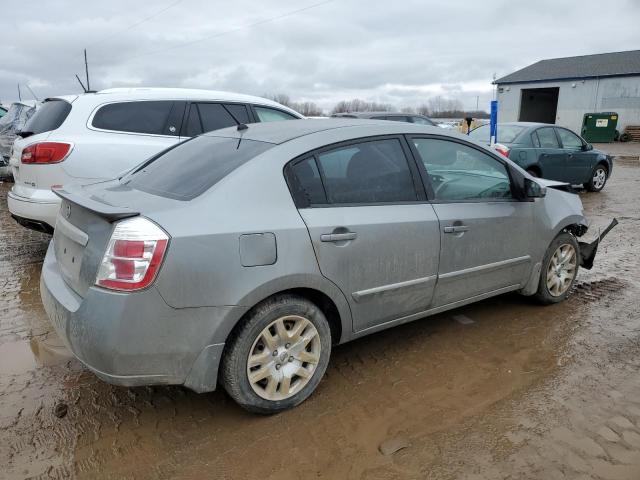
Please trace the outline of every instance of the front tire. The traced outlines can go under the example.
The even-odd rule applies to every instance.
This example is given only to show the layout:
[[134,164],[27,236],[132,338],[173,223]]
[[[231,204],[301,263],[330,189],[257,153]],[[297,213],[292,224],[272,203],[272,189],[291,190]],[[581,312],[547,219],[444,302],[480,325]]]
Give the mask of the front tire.
[[327,368],[331,350],[331,331],[325,315],[316,305],[304,298],[294,295],[278,295],[267,300],[253,309],[244,323],[232,333],[225,349],[221,369],[221,382],[227,392],[237,403],[248,411],[264,414],[272,414],[294,407],[306,400],[317,387]]
[[606,167],[602,164],[598,164],[594,169],[591,175],[589,182],[585,183],[584,186],[587,190],[593,192],[597,192],[601,191],[604,187],[607,181],[608,177],[608,171]]
[[542,265],[538,289],[535,295],[536,299],[543,304],[552,304],[561,302],[565,300],[569,294],[577,276],[579,265],[579,246],[577,241],[573,235],[563,232],[552,241],[545,254]]

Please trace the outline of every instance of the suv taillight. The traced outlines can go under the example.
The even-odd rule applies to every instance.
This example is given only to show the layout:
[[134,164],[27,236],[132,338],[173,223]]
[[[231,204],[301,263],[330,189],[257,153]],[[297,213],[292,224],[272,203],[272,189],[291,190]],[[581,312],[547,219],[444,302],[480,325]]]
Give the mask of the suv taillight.
[[41,142],[39,143],[31,144],[23,149],[21,155],[21,162],[24,164],[52,164],[62,162],[68,155],[71,150],[72,146],[70,143],[58,142]]
[[508,158],[509,157],[510,149],[506,146],[502,144],[498,143],[494,144],[494,149],[504,156]]
[[108,289],[126,291],[140,290],[147,287],[153,282],[162,263],[169,239],[168,235],[154,223],[142,217],[137,217],[117,223],[110,239],[96,278],[96,285]]

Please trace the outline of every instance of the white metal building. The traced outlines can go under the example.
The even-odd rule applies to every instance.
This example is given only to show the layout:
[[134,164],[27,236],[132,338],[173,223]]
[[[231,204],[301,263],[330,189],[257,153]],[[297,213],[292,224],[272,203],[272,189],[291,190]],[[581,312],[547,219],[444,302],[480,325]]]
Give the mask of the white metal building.
[[532,121],[559,124],[580,133],[584,113],[616,112],[619,116],[617,129],[622,132],[627,125],[640,125],[640,50],[628,51],[543,60],[496,80],[498,105],[498,122],[521,121]]

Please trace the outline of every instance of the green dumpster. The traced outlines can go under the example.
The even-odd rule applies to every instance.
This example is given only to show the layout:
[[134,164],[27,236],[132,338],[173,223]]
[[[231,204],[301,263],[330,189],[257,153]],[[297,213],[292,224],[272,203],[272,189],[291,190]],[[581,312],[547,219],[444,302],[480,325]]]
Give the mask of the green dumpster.
[[614,112],[605,112],[603,113],[588,113],[584,114],[581,134],[584,139],[591,143],[610,143],[614,141],[618,118],[618,114]]

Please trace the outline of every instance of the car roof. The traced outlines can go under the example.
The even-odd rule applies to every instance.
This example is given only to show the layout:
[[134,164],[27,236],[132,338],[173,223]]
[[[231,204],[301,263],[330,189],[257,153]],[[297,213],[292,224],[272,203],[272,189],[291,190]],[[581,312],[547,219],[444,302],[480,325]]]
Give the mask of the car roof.
[[273,107],[292,113],[299,117],[303,117],[299,113],[279,103],[265,98],[237,93],[231,92],[201,89],[141,87],[134,88],[111,88],[92,93],[85,93],[78,96],[74,95],[64,95],[51,97],[57,99],[62,99],[68,101],[72,101],[76,98],[91,98],[100,103],[124,100],[200,100],[234,102],[238,102],[254,104]]
[[281,144],[300,137],[330,130],[372,126],[376,127],[377,134],[436,133],[440,135],[447,134],[442,128],[402,122],[391,122],[383,120],[334,117],[330,119],[313,119],[291,120],[250,124],[245,130],[240,130],[236,127],[231,127],[202,134],[205,136],[239,138],[276,144]]
[[358,118],[370,118],[374,116],[423,116],[419,114],[409,113],[396,112],[380,111],[374,111],[372,112],[345,112],[334,114],[336,116],[333,118],[341,117],[345,117],[354,116]]

